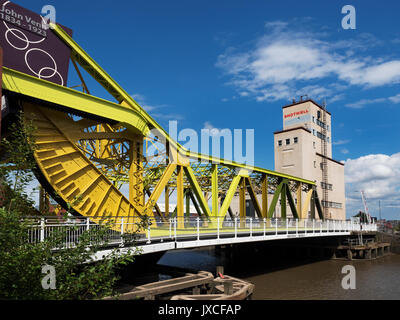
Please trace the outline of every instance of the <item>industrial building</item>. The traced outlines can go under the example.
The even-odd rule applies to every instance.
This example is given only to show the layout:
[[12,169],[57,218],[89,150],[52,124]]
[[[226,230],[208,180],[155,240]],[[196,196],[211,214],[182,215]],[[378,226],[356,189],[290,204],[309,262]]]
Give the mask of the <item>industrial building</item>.
[[293,103],[282,108],[283,112],[283,130],[274,133],[275,167],[276,171],[305,178],[316,182],[317,190],[322,206],[325,219],[333,219],[344,220],[346,216],[345,209],[345,194],[344,171],[344,164],[332,158],[332,120],[331,113],[327,111],[325,107],[310,99],[302,101]]
[[[310,99],[305,100],[301,98],[299,102],[294,101],[289,105],[283,106],[282,110],[283,130],[274,133],[275,171],[317,182],[316,189],[321,204],[325,219],[346,220],[345,202],[344,164],[332,158],[332,123],[331,113],[323,106]],[[247,216],[256,217],[254,206],[248,195],[246,201]],[[237,195],[232,202],[231,208],[234,213],[238,215],[239,209],[239,196]],[[281,217],[281,207],[276,206],[274,217]],[[301,193],[302,208],[306,198],[305,192]],[[270,203],[274,194],[268,194],[268,202]],[[297,195],[293,194],[294,199],[297,205]],[[261,195],[257,195],[258,201],[261,202]],[[312,218],[310,210],[307,217]],[[290,217],[290,209],[286,209]]]

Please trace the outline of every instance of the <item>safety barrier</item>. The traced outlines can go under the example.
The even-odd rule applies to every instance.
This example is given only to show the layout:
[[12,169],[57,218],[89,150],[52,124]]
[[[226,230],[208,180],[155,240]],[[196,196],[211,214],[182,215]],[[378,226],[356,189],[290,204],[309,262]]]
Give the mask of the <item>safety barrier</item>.
[[[73,246],[79,241],[81,235],[86,231],[96,229],[103,225],[107,227],[102,240],[109,245],[115,245],[124,246],[132,240],[142,248],[152,244],[161,244],[169,242],[182,243],[182,245],[177,245],[173,248],[190,247],[266,240],[302,237],[327,236],[346,234],[357,231],[370,232],[377,231],[377,224],[362,224],[349,221],[302,219],[269,219],[247,218],[224,219],[217,217],[209,218],[205,220],[198,218],[184,218],[182,223],[177,217],[166,220],[156,219],[150,219],[147,227],[139,229],[140,221],[128,222],[133,220],[124,217],[103,219],[101,224],[95,223],[88,218],[71,218],[65,219],[43,218],[28,218],[29,230],[29,242],[33,243],[42,241],[58,232],[63,232],[65,248]],[[134,233],[125,230],[135,230],[138,232]]]

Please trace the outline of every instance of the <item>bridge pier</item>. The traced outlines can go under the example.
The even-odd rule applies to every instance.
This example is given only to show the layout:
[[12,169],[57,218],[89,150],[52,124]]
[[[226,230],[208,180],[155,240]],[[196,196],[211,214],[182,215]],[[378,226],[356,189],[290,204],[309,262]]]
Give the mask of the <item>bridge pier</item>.
[[349,248],[347,251],[347,259],[349,260],[353,260],[353,253]]

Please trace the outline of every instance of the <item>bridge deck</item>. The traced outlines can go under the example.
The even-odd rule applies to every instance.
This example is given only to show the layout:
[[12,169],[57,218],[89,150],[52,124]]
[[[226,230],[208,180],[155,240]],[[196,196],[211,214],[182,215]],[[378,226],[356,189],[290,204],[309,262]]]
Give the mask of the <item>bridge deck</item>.
[[[355,232],[377,232],[377,224],[357,224],[350,221],[335,221],[284,219],[257,219],[249,218],[245,220],[236,219],[232,221],[225,221],[221,222],[217,219],[204,222],[199,219],[186,219],[184,229],[177,228],[178,223],[176,218],[163,222],[155,221],[146,229],[136,234],[135,244],[143,254],[179,249],[262,241],[287,239],[349,235]],[[29,236],[31,242],[38,242],[58,231],[64,231],[68,234],[65,240],[65,247],[70,247],[79,241],[79,237],[86,231],[95,228],[99,228],[98,224],[91,222],[88,218],[65,221],[58,221],[53,218],[46,219],[42,218],[32,222]],[[112,226],[106,236],[104,248],[96,254],[96,259],[100,259],[111,252],[116,247],[120,247],[122,252],[126,252],[133,247],[129,239],[129,233],[124,233],[124,230],[132,230],[122,218],[118,223],[114,221],[108,221]],[[120,232],[115,231],[118,224]],[[190,225],[194,227],[185,227]]]

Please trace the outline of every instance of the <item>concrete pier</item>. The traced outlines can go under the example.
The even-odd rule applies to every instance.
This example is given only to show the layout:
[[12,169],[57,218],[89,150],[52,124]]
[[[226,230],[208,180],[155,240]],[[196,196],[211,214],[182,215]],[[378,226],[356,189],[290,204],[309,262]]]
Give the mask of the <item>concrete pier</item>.
[[346,245],[340,245],[334,249],[335,253],[332,259],[337,259],[345,257],[349,260],[358,259],[365,259],[370,260],[379,258],[384,256],[390,253],[390,243],[383,243],[371,242],[366,244],[360,245],[361,244],[355,245],[350,244]]

